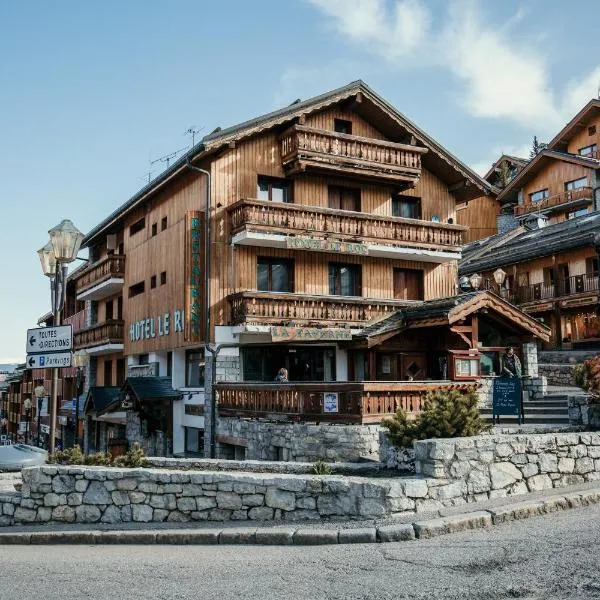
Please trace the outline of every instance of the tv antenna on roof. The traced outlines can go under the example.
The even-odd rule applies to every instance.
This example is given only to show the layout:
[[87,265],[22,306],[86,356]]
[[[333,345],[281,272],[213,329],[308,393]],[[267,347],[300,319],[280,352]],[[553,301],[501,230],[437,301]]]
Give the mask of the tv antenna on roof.
[[191,135],[192,137],[192,149],[195,145],[195,138],[197,134],[201,132],[204,128],[204,126],[197,129],[196,126],[191,126],[185,131],[183,135]]
[[170,164],[170,161],[174,158],[180,153],[186,150],[189,147],[185,146],[187,147],[182,148],[170,153],[164,155],[156,159],[150,161],[150,166],[160,162],[166,163],[166,168],[168,168]]

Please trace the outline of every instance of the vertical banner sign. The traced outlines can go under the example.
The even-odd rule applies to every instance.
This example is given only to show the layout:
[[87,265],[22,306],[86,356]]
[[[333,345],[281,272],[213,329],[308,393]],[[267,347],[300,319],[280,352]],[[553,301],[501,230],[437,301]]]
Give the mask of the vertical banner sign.
[[205,226],[204,211],[187,211],[186,216],[185,259],[185,322],[184,337],[185,341],[198,342],[203,340],[204,328],[204,287],[207,283],[204,270],[204,258],[205,254],[204,247]]

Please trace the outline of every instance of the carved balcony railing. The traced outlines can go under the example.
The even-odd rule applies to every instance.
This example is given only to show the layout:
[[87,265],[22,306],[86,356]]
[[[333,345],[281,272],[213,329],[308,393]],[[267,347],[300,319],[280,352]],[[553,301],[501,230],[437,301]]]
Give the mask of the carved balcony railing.
[[112,278],[124,278],[125,274],[125,255],[111,255],[89,266],[76,276],[76,292],[79,295],[99,284]]
[[583,294],[590,292],[596,292],[600,289],[599,282],[599,274],[594,272],[585,274],[571,276],[567,278],[563,278],[558,280],[557,284],[549,284],[539,283],[526,286],[522,286],[517,289],[516,294],[511,294],[511,299],[518,304],[523,304],[540,301]]
[[[393,416],[400,407],[410,416],[414,416],[422,410],[425,398],[428,392],[441,389],[475,389],[478,383],[472,382],[461,383],[445,381],[409,382],[400,380],[399,382],[362,382],[350,383],[342,382],[278,383],[253,383],[247,382],[219,383],[215,385],[218,395],[218,413],[222,417],[271,418],[278,420],[323,422],[330,421],[345,423],[376,423]],[[329,393],[336,393],[338,398],[328,399],[324,396]]]
[[232,236],[244,230],[267,233],[280,233],[296,235],[307,235],[334,239],[401,246],[409,246],[433,249],[458,250],[463,242],[464,226],[426,221],[323,208],[250,199],[245,199],[235,203],[229,208],[231,231]]
[[124,344],[124,322],[121,320],[109,320],[102,323],[94,325],[75,333],[73,341],[75,349],[88,348],[110,344]]
[[415,182],[421,175],[421,155],[428,150],[421,147],[323,130],[301,125],[294,125],[280,136],[283,168],[290,174],[301,172],[307,169],[311,169],[328,172],[339,172],[372,179],[387,181],[404,181]]
[[229,296],[233,324],[257,324],[284,325],[290,323],[305,325],[315,324],[342,327],[346,325],[355,326],[362,326],[367,322],[388,316],[402,307],[409,305],[410,301],[402,301],[354,297],[326,296],[286,293],[278,293],[247,291]]
[[520,216],[532,212],[552,212],[552,210],[569,203],[578,202],[584,203],[593,201],[593,188],[586,186],[572,190],[566,190],[560,193],[548,197],[537,202],[527,202],[522,205],[515,206],[515,216]]

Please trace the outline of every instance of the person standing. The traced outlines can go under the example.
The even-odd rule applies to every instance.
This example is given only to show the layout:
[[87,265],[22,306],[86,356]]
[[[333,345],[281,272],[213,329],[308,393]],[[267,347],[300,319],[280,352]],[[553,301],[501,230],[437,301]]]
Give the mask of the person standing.
[[275,378],[275,382],[283,383],[287,383],[289,381],[288,378],[288,370],[282,367],[279,370],[276,377]]
[[522,374],[522,366],[519,357],[516,355],[512,346],[507,346],[504,353],[501,358],[501,377],[521,378]]

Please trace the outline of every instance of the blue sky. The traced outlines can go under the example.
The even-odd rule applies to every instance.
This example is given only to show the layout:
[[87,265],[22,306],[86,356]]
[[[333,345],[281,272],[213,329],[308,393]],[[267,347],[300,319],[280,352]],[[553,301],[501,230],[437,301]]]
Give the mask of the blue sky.
[[[600,80],[600,42],[596,31],[600,10],[596,3],[566,3],[560,0],[496,1],[472,0],[239,0],[105,0],[101,2],[0,0],[0,205],[3,227],[0,236],[0,363],[24,358],[25,333],[49,307],[48,283],[41,274],[36,252],[47,240],[47,229],[68,217],[85,232],[145,184],[150,161],[188,145],[185,130],[194,125],[205,133],[361,78],[465,162],[482,171],[500,152],[525,153],[533,133],[546,140],[597,91]],[[164,163],[151,167],[155,176]]]

